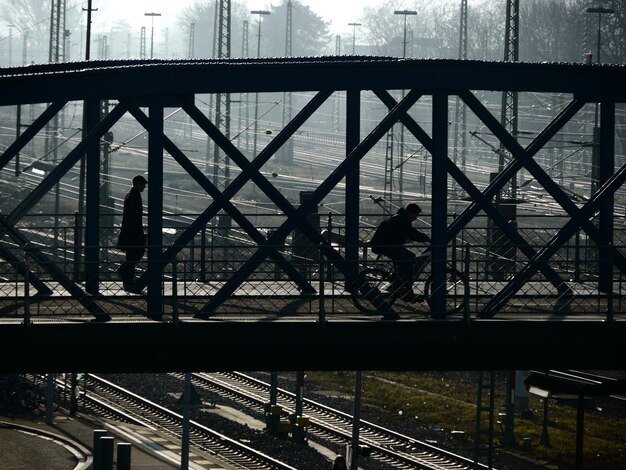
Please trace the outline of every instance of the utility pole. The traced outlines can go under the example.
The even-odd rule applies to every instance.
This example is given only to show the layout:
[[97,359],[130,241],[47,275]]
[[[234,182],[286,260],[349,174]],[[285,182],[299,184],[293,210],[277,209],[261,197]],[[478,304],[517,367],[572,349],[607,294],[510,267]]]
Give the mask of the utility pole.
[[13,66],[12,65],[12,46],[13,28],[16,26],[12,24],[8,24],[9,32],[9,39],[8,37],[9,43],[9,67]]
[[[504,58],[504,62],[519,62],[519,0],[507,0],[506,9],[506,14]],[[513,370],[508,373],[505,396],[506,410],[504,432],[501,443],[506,446],[513,446],[517,442],[514,431],[515,407],[515,387],[516,377],[522,375]],[[501,114],[500,124],[509,131],[513,138],[517,139],[518,133],[518,93],[514,91],[504,91],[502,95]],[[515,174],[511,181],[510,190],[510,205],[501,204],[503,196],[499,193],[496,197],[496,206],[500,211],[507,210],[506,219],[516,220],[516,202],[518,178]],[[515,248],[510,247],[508,243],[503,246],[501,241],[491,240],[497,243],[495,256],[505,260],[512,259],[515,255]],[[501,144],[499,155],[499,172],[502,172],[505,166],[505,149]],[[498,240],[505,239],[499,230],[492,230],[493,238]],[[511,262],[506,261],[502,264],[497,262],[493,264],[507,271]],[[497,273],[498,269],[494,268],[496,279],[507,274],[505,273]],[[524,179],[520,169],[520,182]]]
[[348,23],[348,25],[353,27],[352,49],[352,55],[356,54],[355,53],[355,44],[356,28],[361,26],[363,24],[355,22],[350,22],[352,23]]
[[139,55],[141,59],[145,59],[146,57],[146,28],[142,25],[140,32],[140,51]]
[[26,65],[27,63],[28,42],[28,32],[24,30],[23,34],[23,38],[22,57],[22,65]]
[[189,30],[188,49],[187,57],[190,58],[194,58],[195,54],[195,22],[191,22]]
[[88,61],[90,60],[90,54],[91,32],[92,16],[92,12],[98,10],[92,8],[92,0],[88,0],[88,4],[87,8],[82,10],[87,12],[86,38],[85,49],[85,60]]
[[[467,153],[466,144],[466,106],[457,95],[455,102],[455,115],[453,160],[456,165],[460,160],[461,170],[465,174],[466,158]],[[458,60],[467,60],[468,21],[468,9],[467,0],[461,0],[460,13],[459,41]],[[458,186],[455,180],[454,185],[456,189]]]
[[[255,158],[257,154],[257,145],[258,123],[258,104],[259,96],[258,92],[255,92],[255,115],[254,122],[253,145],[253,154]],[[262,16],[270,15],[270,12],[265,10],[254,10],[250,13],[258,15],[258,29],[257,52],[257,58],[260,58],[261,44],[261,34]]]
[[[230,0],[218,0],[218,9],[216,38],[217,40],[217,58],[230,58],[231,54],[231,4]],[[216,187],[221,188],[227,187],[230,181],[230,174],[229,170],[230,166],[229,158],[222,152],[219,146],[215,142],[214,146],[213,173],[213,182]],[[218,93],[216,100],[216,112],[215,121],[218,127],[223,133],[227,139],[230,139],[230,112],[231,102],[229,93]],[[221,217],[219,221],[226,220],[230,221],[230,217]],[[221,222],[220,226],[225,226]]]
[[160,17],[161,13],[150,12],[148,13],[144,13],[144,16],[147,16],[151,18],[151,32],[150,53],[150,58],[153,59],[154,55],[154,47],[153,49],[154,41],[154,17]]
[[[611,258],[606,247],[612,244],[613,223],[614,225],[613,214],[614,210],[613,203],[613,198],[609,198],[601,208],[599,216],[599,226],[601,231],[607,235],[602,245],[598,247],[597,255],[601,262],[600,277],[598,283],[598,289],[600,292],[607,293],[612,289],[612,276],[613,268],[612,263],[607,263],[606,260]],[[600,139],[601,132],[599,120],[599,113],[600,107],[598,102],[595,102],[595,110],[593,136],[592,161],[591,196],[596,194],[601,184],[606,182],[609,175],[612,175],[614,171],[614,162],[609,160],[601,161],[601,147],[602,143]],[[613,14],[614,10],[609,8],[597,7],[586,8],[587,13],[598,14],[597,43],[597,64],[601,64],[601,23],[603,14]],[[607,102],[606,106],[611,106]]]
[[51,5],[50,28],[49,53],[49,63],[58,63],[64,61],[63,38],[65,30],[65,22],[66,4],[65,0],[52,0]]
[[[506,9],[505,39],[504,50],[504,62],[515,62],[519,61],[519,0],[507,0]],[[500,122],[511,134],[515,138],[517,138],[518,132],[518,93],[515,91],[502,91],[501,117]],[[510,194],[511,199],[516,199],[517,174],[511,179]],[[499,155],[499,172],[503,171],[505,164],[505,150],[501,145]],[[520,181],[522,174],[520,169]]]
[[[21,131],[21,105],[18,104],[16,111],[16,138],[19,138]],[[8,24],[9,32],[9,67],[13,66],[12,65],[12,46],[13,28],[16,27],[12,24]],[[15,157],[15,176],[19,176],[19,151]]]
[[[76,239],[76,243],[74,265],[74,279],[78,280],[82,275],[81,269],[79,261],[83,242],[82,219],[85,203],[84,199],[85,195],[86,163],[85,153],[80,158],[79,178],[78,211],[77,218],[78,222]],[[92,8],[92,0],[88,0],[87,8],[83,9],[87,14],[85,49],[85,60],[90,61],[91,28],[92,22],[92,12],[98,10]],[[86,117],[87,103],[86,100],[83,104],[82,135],[83,141],[87,134],[87,122]],[[72,389],[72,394],[74,393],[74,389]]]
[[[599,118],[599,107],[598,103],[595,103],[595,110],[593,134],[592,161],[591,195],[592,197],[597,191],[598,187],[599,175],[600,133],[600,129],[598,124]],[[609,8],[599,7],[591,7],[586,9],[586,13],[597,14],[598,16],[597,39],[597,48],[596,63],[601,64],[601,22],[603,14],[613,14],[614,10]]]
[[[248,96],[247,92],[242,92],[240,95],[240,110],[239,114],[240,118],[240,126],[239,134],[243,133],[243,128],[247,130],[244,132],[245,148],[248,153],[250,149],[250,137],[247,129],[249,122],[249,115]],[[243,20],[242,37],[242,50],[241,57],[245,58],[249,57],[249,24],[248,20]],[[242,106],[243,108],[243,123],[242,120]]]
[[[333,113],[332,117],[333,131],[338,134],[340,130],[340,92],[336,90],[335,94],[335,98],[333,101]],[[335,55],[337,56],[341,55],[341,36],[336,34],[335,43]]]
[[[63,34],[65,30],[65,0],[52,0],[51,5],[50,27],[49,50],[49,63],[56,63],[63,62],[64,58],[63,43]],[[53,165],[57,163],[58,151],[59,114],[63,112],[62,110],[52,118],[52,126],[46,126],[45,150],[44,155],[48,156],[51,152]],[[58,219],[60,199],[60,184],[56,184],[54,209],[55,215],[55,227],[58,227]]]
[[[293,10],[291,0],[289,0],[286,6],[286,24],[285,47],[285,57],[292,57],[292,34]],[[292,115],[291,102],[292,104],[292,96],[291,92],[283,92],[283,103],[282,124],[284,128],[287,123],[291,121]],[[283,145],[280,150],[280,160],[285,163],[293,163],[293,141],[290,137]]]
[[[404,160],[404,124],[399,124],[400,128],[399,151],[399,190],[401,194],[403,191],[403,179],[405,161]],[[403,49],[403,58],[406,58],[407,42],[407,16],[416,16],[418,11],[410,10],[397,10],[393,12],[396,15],[402,15],[404,18]],[[405,90],[402,90],[402,98],[405,98]]]

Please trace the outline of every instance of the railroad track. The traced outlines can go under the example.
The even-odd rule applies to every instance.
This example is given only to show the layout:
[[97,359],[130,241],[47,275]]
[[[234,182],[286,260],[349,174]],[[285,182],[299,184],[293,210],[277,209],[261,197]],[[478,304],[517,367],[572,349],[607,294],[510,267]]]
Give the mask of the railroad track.
[[[359,443],[370,450],[370,458],[383,462],[396,468],[413,469],[461,469],[488,468],[480,463],[476,468],[472,460],[369,422],[361,420],[359,432]],[[208,390],[256,409],[263,409],[263,405],[269,401],[270,384],[238,372],[192,374],[192,383],[201,389]],[[303,413],[310,418],[309,434],[343,444],[350,443],[352,438],[352,417],[348,414],[306,398],[303,402]],[[293,413],[295,406],[295,394],[278,388],[278,399],[286,413]],[[174,375],[182,377],[179,373]]]
[[[175,441],[180,441],[182,432],[183,420],[181,415],[137,395],[102,378],[90,374],[87,379],[87,385],[89,392],[82,397],[84,401],[87,412],[96,416],[126,423],[157,431]],[[294,468],[258,451],[214,431],[196,422],[191,421],[189,430],[190,448],[197,450],[216,461],[223,463],[226,468],[254,470],[295,470]]]

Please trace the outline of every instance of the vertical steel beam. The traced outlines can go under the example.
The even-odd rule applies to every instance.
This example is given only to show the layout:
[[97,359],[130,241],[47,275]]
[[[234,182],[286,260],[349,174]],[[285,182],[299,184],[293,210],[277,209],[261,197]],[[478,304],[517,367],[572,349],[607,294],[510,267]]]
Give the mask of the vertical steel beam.
[[162,249],[163,205],[163,125],[164,111],[162,105],[154,103],[149,107],[148,170],[149,179],[148,192],[148,266],[147,271],[148,281],[147,285],[148,293],[147,303],[148,307],[148,316],[159,320],[162,315],[162,269],[160,261]]
[[[346,204],[345,208],[346,220],[346,260],[348,263],[347,270],[356,276],[358,257],[359,229],[359,195],[360,161],[356,158],[346,171],[346,183],[345,192]],[[356,148],[360,141],[360,90],[347,90],[346,134],[346,155],[348,155]]]
[[433,123],[432,188],[432,257],[433,291],[432,316],[445,315],[445,307],[446,295],[445,282],[447,227],[447,195],[448,123],[448,95],[442,94],[433,94]]
[[[85,259],[85,285],[87,292],[93,295],[98,293],[99,273],[99,235],[100,213],[100,148],[99,139],[92,138],[87,144],[86,155],[87,168],[86,179],[86,193],[87,197],[86,204]],[[91,100],[86,102],[86,119],[87,133],[90,133],[100,120],[100,100]]]

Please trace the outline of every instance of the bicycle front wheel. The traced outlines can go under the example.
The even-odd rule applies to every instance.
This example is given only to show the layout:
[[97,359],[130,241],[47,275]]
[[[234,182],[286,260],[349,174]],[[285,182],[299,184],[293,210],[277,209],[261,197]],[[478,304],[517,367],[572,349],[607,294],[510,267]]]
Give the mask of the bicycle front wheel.
[[392,300],[393,296],[387,293],[391,290],[391,275],[386,271],[379,268],[366,268],[359,272],[359,277],[351,292],[352,300],[359,310],[365,313],[376,313],[380,312],[382,306],[387,302],[387,307]]
[[[446,297],[446,303],[445,305],[446,313],[455,313],[463,310],[468,301],[469,287],[469,283],[464,275],[456,269],[451,268],[447,268],[445,281]],[[428,277],[425,286],[425,294],[428,304],[432,309],[432,298],[434,294],[432,282],[432,275]]]

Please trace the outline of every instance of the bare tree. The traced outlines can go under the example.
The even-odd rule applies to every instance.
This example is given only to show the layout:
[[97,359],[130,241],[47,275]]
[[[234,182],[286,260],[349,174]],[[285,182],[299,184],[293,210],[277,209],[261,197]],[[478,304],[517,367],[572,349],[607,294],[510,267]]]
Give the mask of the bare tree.
[[[23,41],[25,36],[27,41],[27,62],[47,62],[48,56],[50,11],[51,7],[50,0],[43,0],[39,1],[31,0],[14,0],[9,2],[5,0],[0,5],[0,17],[5,22],[14,26],[13,44],[17,44],[16,40]],[[21,63],[21,58],[19,62],[14,59],[14,63]]]

